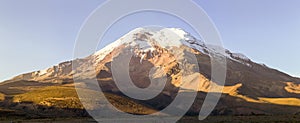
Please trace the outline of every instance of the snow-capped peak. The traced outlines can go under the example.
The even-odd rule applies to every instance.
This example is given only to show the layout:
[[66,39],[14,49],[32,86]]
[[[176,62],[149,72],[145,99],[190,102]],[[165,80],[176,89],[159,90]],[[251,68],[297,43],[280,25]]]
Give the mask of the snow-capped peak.
[[[131,31],[116,41],[108,45],[100,50],[94,54],[96,56],[97,60],[98,61],[102,60],[106,55],[113,51],[113,49],[117,48],[119,46],[124,44],[128,46],[139,48],[139,52],[145,53],[154,51],[155,49],[155,45],[159,45],[160,47],[164,48],[172,46],[181,47],[179,46],[184,45],[190,47],[199,51],[205,54],[214,53],[219,53],[217,49],[212,48],[215,46],[208,46],[202,41],[194,37],[189,33],[179,28],[171,28],[151,27],[147,27],[145,28],[137,28]],[[244,55],[239,53],[232,53],[227,50],[226,50],[225,54],[222,54],[226,57],[234,61],[240,62],[241,63],[245,63],[243,62],[251,60]],[[140,54],[142,59],[145,55],[144,54]]]

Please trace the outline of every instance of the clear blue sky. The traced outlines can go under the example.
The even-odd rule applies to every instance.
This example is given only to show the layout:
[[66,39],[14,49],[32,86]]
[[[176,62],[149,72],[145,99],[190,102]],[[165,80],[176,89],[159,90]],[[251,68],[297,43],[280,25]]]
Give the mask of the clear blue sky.
[[[7,79],[19,74],[46,68],[66,60],[71,60],[73,55],[73,49],[78,31],[85,20],[92,11],[105,0],[21,0],[17,1],[11,0],[0,0],[0,7],[0,81]],[[271,67],[275,68],[288,73],[292,75],[300,77],[300,58],[298,55],[300,52],[300,0],[203,0],[195,0],[208,14],[214,22],[222,37],[223,41],[224,47],[234,52],[240,52],[246,55],[256,62],[264,63]],[[138,26],[151,25],[159,25],[167,27],[180,27],[193,33],[189,26],[174,17],[158,13],[145,13],[130,16],[115,24],[104,38],[107,42],[105,44],[112,41],[132,29]],[[144,17],[144,19],[134,21],[135,25],[127,24],[137,17]],[[198,13],[190,13],[196,16]]]

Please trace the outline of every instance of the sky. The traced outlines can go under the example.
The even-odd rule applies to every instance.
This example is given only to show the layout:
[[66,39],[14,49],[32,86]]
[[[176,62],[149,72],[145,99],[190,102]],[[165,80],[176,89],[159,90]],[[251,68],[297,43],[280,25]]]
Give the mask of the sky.
[[[20,1],[10,0],[0,0],[0,81],[5,80],[20,74],[47,68],[64,61],[73,59],[73,50],[78,32],[87,18],[104,0],[24,0]],[[300,59],[298,55],[300,51],[300,24],[300,0],[197,0],[194,1],[204,9],[215,25],[219,32],[222,39],[223,46],[233,52],[243,53],[255,62],[263,63],[271,67],[287,73],[294,76],[300,77],[300,67],[299,63]],[[115,40],[129,31],[139,26],[156,25],[166,27],[178,27],[190,32],[194,35],[198,36],[189,25],[177,18],[164,13],[154,12],[143,12],[128,16],[119,20],[111,27],[103,38],[103,40],[98,47],[98,49]],[[197,13],[191,12],[196,17]]]

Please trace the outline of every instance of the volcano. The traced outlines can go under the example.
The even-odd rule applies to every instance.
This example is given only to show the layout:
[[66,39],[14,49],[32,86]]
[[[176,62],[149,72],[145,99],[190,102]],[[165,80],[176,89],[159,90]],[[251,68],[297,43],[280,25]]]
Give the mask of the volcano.
[[[211,115],[253,115],[257,114],[270,115],[282,114],[287,115],[300,113],[300,79],[271,68],[263,64],[256,63],[242,54],[238,53],[234,53],[225,49],[225,53],[221,54],[218,53],[218,47],[210,45],[194,37],[190,33],[178,28],[137,28],[93,54],[84,58],[80,58],[64,62],[49,68],[20,75],[15,77],[0,84],[1,100],[1,106],[5,109],[11,110],[15,113],[32,116],[41,115],[45,115],[58,116],[62,115],[73,116],[82,116],[89,115],[83,110],[92,110],[99,107],[92,106],[88,107],[82,105],[74,88],[75,86],[85,90],[90,97],[97,96],[97,91],[92,89],[97,86],[104,92],[106,97],[114,106],[123,111],[135,114],[149,114],[164,109],[175,99],[178,94],[193,91],[198,93],[193,104],[188,111],[186,115],[197,115],[199,112],[207,94],[213,85],[222,89],[222,95],[220,100]],[[218,54],[227,61],[226,65],[227,69],[225,86],[218,85],[219,82],[211,80],[211,54]],[[135,86],[142,89],[147,88],[153,83],[157,87],[162,87],[162,91],[156,88],[152,89],[153,92],[160,91],[154,98],[146,100],[141,100],[132,98],[123,92],[124,90],[130,92],[130,86],[123,83],[131,81]],[[122,92],[116,81],[124,88]],[[147,95],[147,93],[138,93],[138,95]],[[90,81],[95,79],[97,83]]]

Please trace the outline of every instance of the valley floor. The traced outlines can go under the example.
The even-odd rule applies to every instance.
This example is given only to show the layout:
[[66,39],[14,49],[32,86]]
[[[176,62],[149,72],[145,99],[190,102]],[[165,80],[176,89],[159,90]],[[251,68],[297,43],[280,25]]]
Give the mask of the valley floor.
[[[184,117],[176,123],[280,123],[296,123],[300,122],[300,115],[277,115],[275,116],[211,116],[206,119],[202,121],[200,121],[195,117]],[[14,118],[0,118],[0,123],[96,123],[96,121],[91,118],[68,118],[48,119],[32,119]]]

